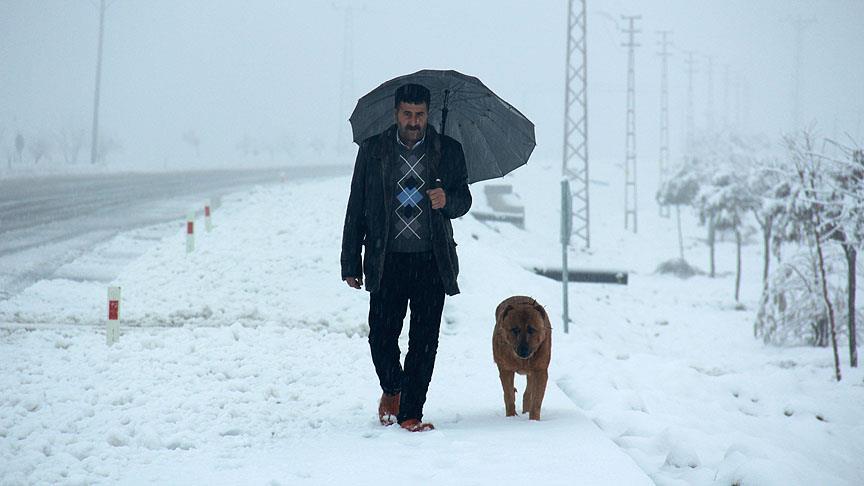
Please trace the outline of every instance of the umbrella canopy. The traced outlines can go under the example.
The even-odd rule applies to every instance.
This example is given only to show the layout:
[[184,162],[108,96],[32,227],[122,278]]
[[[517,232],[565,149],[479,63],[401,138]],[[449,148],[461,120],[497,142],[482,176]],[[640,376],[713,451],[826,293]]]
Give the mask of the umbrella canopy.
[[403,84],[414,83],[427,87],[431,93],[431,102],[429,112],[429,123],[435,126],[439,132],[448,135],[461,143],[465,154],[469,183],[500,177],[526,163],[536,144],[533,123],[512,106],[500,98],[478,79],[455,71],[424,70],[398,77],[384,83],[360,99],[350,118],[354,141],[359,144],[366,138],[380,133],[395,123],[394,112],[394,100],[396,89]]

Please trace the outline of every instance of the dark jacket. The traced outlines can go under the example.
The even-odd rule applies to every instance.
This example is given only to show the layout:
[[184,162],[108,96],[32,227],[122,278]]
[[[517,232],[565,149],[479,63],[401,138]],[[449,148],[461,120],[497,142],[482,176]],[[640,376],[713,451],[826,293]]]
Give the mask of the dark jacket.
[[[396,128],[395,124],[382,133],[368,138],[361,143],[355,164],[343,231],[341,258],[341,278],[365,276],[365,289],[373,293],[379,289],[382,276],[391,220],[394,214],[395,187],[390,172],[397,165],[393,162],[397,156],[395,144]],[[446,192],[446,205],[442,208],[429,213],[432,242],[432,248],[446,295],[454,295],[459,293],[457,282],[459,267],[450,219],[461,217],[469,210],[472,200],[467,183],[467,172],[463,151],[460,143],[448,136],[440,135],[429,124],[426,135],[429,182],[441,179],[440,186]],[[361,267],[361,246],[365,247]]]

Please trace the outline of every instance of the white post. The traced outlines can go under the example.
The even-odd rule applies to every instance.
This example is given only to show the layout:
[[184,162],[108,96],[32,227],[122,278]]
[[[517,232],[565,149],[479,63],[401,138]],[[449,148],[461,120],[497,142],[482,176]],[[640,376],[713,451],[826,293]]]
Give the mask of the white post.
[[108,287],[108,310],[107,333],[107,344],[110,345],[119,341],[119,307],[121,292],[121,287]]
[[569,334],[569,303],[568,284],[569,280],[568,255],[568,249],[571,238],[572,228],[572,197],[568,178],[563,178],[561,182],[561,194],[562,198],[561,207],[561,230],[562,258],[562,271],[561,275],[562,287],[562,299],[563,313],[562,318],[564,326],[564,332]]
[[194,236],[194,220],[195,216],[194,212],[190,212],[187,214],[186,233],[187,234],[186,241],[186,249],[187,253],[193,252],[195,247]]
[[205,220],[205,230],[208,232],[212,231],[211,210],[211,204],[208,200],[204,208]]

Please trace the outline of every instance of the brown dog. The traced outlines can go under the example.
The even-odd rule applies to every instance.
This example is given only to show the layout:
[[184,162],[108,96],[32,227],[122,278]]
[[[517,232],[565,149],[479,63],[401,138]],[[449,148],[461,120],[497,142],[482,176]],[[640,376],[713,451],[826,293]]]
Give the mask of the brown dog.
[[545,309],[532,298],[523,296],[514,296],[506,299],[499,304],[496,310],[496,323],[493,335],[493,356],[499,370],[499,374],[503,390],[506,416],[516,416],[515,401],[514,372],[527,376],[527,386],[523,398],[522,414],[528,412],[530,420],[539,420],[548,377],[548,368],[551,356],[551,324]]

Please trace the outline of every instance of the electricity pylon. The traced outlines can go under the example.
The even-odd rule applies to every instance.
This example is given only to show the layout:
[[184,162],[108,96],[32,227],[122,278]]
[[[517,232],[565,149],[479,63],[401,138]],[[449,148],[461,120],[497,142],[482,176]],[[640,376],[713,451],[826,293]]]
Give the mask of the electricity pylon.
[[[659,42],[661,51],[657,53],[661,60],[661,86],[660,109],[660,141],[658,185],[662,186],[668,179],[669,161],[669,124],[668,101],[668,59],[671,55],[668,50],[671,43],[667,38],[672,31],[657,31],[661,38]],[[659,216],[666,218],[670,217],[670,209],[668,205],[659,205]]]
[[685,156],[688,161],[692,159],[694,155],[695,133],[693,75],[697,72],[695,67],[696,63],[694,56],[694,51],[686,51],[687,57],[685,61],[687,68],[687,74],[688,78],[687,91],[686,120],[686,129]]
[[587,75],[586,20],[586,0],[568,0],[568,18],[565,82],[565,105],[562,174],[570,181],[573,223],[570,230],[583,243],[586,248],[590,248],[589,176],[588,163]]
[[627,100],[625,174],[625,229],[630,229],[630,221],[632,217],[632,229],[634,233],[638,232],[637,208],[638,210],[637,193],[636,137],[635,124],[635,47],[639,46],[635,41],[635,34],[642,31],[635,28],[635,21],[642,17],[638,15],[624,16],[620,16],[629,22],[629,27],[622,30],[628,34],[628,41],[622,45],[628,48]]
[[713,56],[707,56],[707,101],[705,115],[707,132],[713,136],[716,128],[715,121],[714,85],[714,60]]

